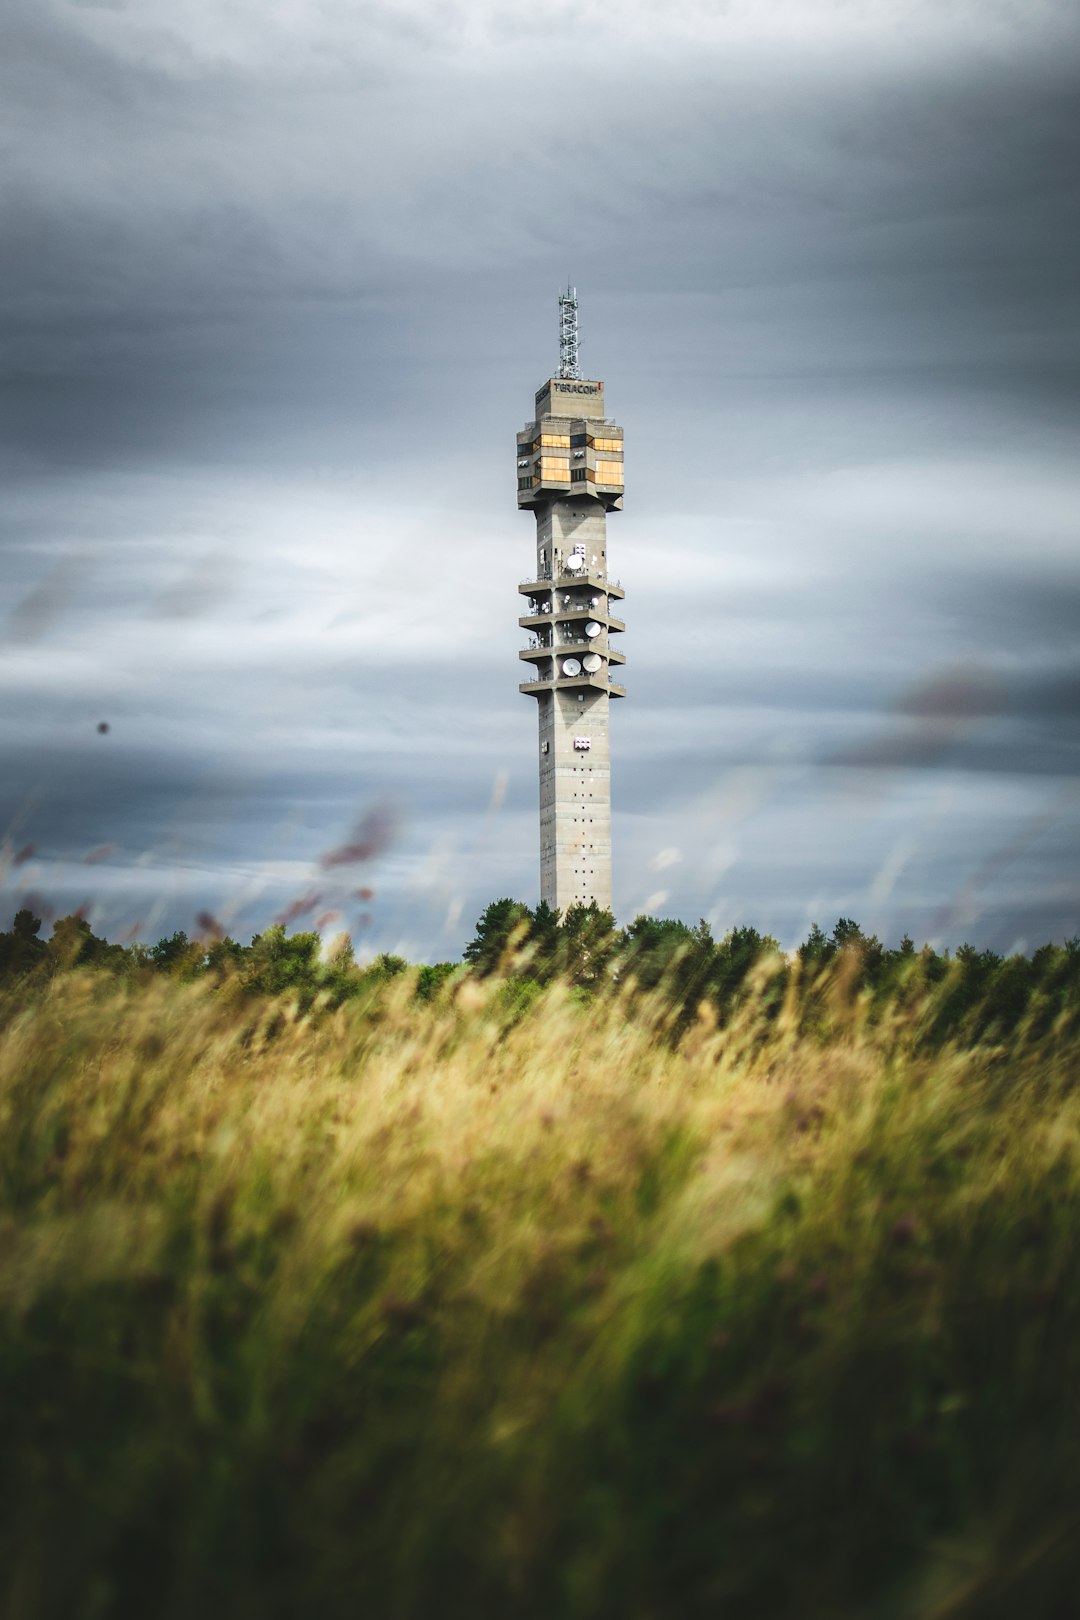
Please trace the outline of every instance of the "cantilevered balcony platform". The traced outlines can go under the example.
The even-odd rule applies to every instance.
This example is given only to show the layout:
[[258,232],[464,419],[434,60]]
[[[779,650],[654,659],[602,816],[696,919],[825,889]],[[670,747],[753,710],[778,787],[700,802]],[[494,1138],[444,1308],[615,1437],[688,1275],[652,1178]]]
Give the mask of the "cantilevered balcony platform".
[[571,642],[562,642],[555,646],[539,646],[520,649],[518,655],[520,660],[539,663],[545,660],[560,657],[576,657],[595,652],[612,664],[626,665],[626,656],[613,648],[598,644],[596,639]]
[[578,619],[594,620],[612,635],[625,632],[625,622],[590,605],[586,608],[563,609],[553,612],[538,614],[528,614],[517,618],[519,627],[530,630],[538,630],[558,624]]
[[612,698],[627,696],[626,689],[612,681],[601,678],[602,671],[594,675],[583,674],[577,677],[542,677],[519,684],[519,692],[528,695],[540,696],[557,689],[588,689],[609,694]]
[[576,586],[587,586],[621,600],[625,597],[625,592],[618,580],[611,580],[596,572],[562,572],[553,578],[526,580],[519,582],[518,593],[528,596],[538,596],[553,591],[565,591]]

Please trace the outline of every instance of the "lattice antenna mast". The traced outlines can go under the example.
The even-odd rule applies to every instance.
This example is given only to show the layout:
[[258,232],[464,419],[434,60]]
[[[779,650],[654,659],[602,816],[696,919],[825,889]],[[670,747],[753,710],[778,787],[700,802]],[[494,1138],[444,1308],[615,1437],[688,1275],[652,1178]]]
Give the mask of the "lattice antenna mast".
[[559,315],[560,361],[558,376],[564,379],[581,379],[581,373],[578,355],[579,346],[578,307],[576,289],[568,284],[566,292],[559,295]]

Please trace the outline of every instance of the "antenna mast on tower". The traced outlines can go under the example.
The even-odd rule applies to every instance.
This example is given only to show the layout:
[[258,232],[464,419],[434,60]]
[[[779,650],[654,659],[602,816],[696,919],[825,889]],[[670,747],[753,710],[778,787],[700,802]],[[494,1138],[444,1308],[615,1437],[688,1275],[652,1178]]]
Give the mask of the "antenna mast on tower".
[[568,284],[566,292],[559,295],[559,315],[560,361],[558,376],[564,379],[581,379],[578,355],[579,336],[578,329],[578,307],[576,289]]

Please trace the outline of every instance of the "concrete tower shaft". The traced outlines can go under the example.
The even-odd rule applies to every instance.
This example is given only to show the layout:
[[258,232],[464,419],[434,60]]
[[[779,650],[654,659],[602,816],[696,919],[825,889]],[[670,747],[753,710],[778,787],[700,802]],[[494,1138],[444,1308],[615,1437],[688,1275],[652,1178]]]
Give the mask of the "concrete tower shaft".
[[519,624],[529,632],[529,644],[518,657],[533,666],[533,674],[518,689],[538,700],[541,898],[559,910],[589,902],[611,909],[611,821],[609,699],[626,695],[611,673],[626,661],[610,640],[625,628],[613,609],[624,598],[621,586],[608,575],[606,514],[623,507],[623,430],[604,416],[603,383],[561,376],[548,380],[536,394],[535,417],[517,437],[518,507],[533,511],[536,523],[536,561],[531,576],[518,586],[528,600]]

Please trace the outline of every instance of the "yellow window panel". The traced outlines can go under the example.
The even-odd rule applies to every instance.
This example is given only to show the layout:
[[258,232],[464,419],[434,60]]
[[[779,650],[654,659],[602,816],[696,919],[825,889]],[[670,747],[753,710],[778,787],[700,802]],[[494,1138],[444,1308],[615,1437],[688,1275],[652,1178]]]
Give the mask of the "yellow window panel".
[[623,464],[618,462],[598,460],[596,470],[596,479],[598,483],[619,485],[623,484]]
[[570,438],[568,434],[559,434],[550,433],[541,435],[541,445],[545,447],[570,449]]

